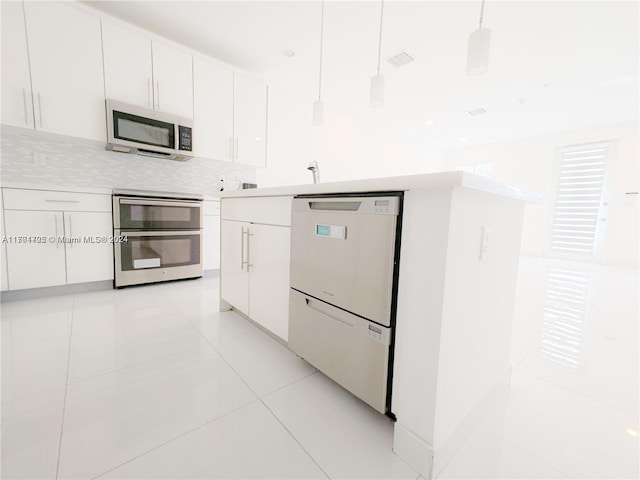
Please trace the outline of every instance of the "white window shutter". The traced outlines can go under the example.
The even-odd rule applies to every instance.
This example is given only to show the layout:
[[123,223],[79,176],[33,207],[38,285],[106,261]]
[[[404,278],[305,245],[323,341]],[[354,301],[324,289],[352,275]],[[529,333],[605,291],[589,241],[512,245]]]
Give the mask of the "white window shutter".
[[550,253],[563,253],[575,256],[593,256],[598,245],[603,203],[603,198],[610,148],[609,144],[593,144],[561,149],[559,153],[559,172],[551,231]]

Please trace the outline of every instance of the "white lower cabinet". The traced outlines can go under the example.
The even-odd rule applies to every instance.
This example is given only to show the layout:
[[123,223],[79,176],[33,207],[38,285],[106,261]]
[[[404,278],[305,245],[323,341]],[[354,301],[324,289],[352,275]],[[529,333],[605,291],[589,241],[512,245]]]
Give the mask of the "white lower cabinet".
[[248,245],[249,249],[249,293],[249,316],[256,322],[286,341],[288,337],[289,286],[290,252],[290,227],[253,224],[249,229]]
[[101,238],[108,238],[113,235],[112,218],[111,213],[101,212],[64,212],[65,228],[65,235],[75,239],[87,239],[91,241],[79,243],[70,243],[66,245],[66,283],[69,284],[107,280],[113,279],[113,246],[112,242],[92,241]]
[[215,201],[205,200],[203,211],[203,226],[202,249],[203,269],[206,270],[220,269],[220,201]]
[[6,248],[4,223],[4,209],[2,199],[2,195],[0,195],[0,239],[2,239],[0,246],[0,271],[1,275],[0,290],[4,291],[8,290],[7,265],[6,258]]
[[288,319],[290,232],[290,226],[269,225],[229,220],[221,220],[221,298],[225,301],[263,327],[286,341],[288,337]]
[[222,220],[221,225],[221,298],[232,305],[235,309],[249,316],[249,273],[247,265],[245,264],[246,246],[246,232],[250,226],[250,223],[227,220]]
[[113,245],[109,239],[113,234],[112,219],[110,208],[110,196],[105,195],[14,189],[3,189],[6,261],[9,290],[15,290],[108,280],[113,280]]
[[66,284],[65,245],[52,240],[64,234],[63,212],[41,211],[17,211],[7,210],[5,214],[6,235],[8,240],[7,247],[7,259],[9,288],[13,290],[61,285]]

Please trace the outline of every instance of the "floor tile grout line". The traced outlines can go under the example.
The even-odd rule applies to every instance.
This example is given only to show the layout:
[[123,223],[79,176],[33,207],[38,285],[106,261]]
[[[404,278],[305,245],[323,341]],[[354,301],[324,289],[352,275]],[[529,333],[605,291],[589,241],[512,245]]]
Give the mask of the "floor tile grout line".
[[309,452],[283,422],[271,409],[264,401],[262,397],[258,399],[276,420],[307,455],[326,477],[327,479],[331,479],[331,476],[322,468],[318,462]]
[[509,443],[512,447],[520,452],[530,456],[547,467],[553,470],[562,475],[568,479],[571,479],[572,477],[555,466],[549,463],[545,460],[534,454],[529,450],[522,447],[509,438],[505,437],[505,441]]
[[[300,447],[305,453],[320,470],[325,475],[327,479],[331,478],[313,457],[304,447],[301,443],[265,403],[262,397],[256,392],[254,390],[242,376],[229,362],[224,356],[209,340],[200,330],[201,334],[207,343],[219,354],[221,358],[238,377],[242,381],[264,406],[291,437]],[[289,386],[303,379],[299,379],[285,386]],[[318,372],[313,372],[303,378],[306,378]],[[277,390],[282,390],[283,387]],[[276,392],[274,391],[267,395]]]
[[153,358],[144,361],[114,369],[96,374],[91,376],[70,381],[67,381],[67,385],[76,385],[83,382],[95,379],[96,378],[134,368],[150,363],[161,360],[165,359],[172,356],[181,354],[190,350],[194,350],[194,347],[189,347],[169,353]]
[[96,476],[90,477],[94,480],[99,478],[117,469],[142,457],[181,438],[194,432],[210,424],[218,421],[256,402],[260,399],[256,397],[256,398],[247,403],[240,406],[224,414],[209,420],[160,444],[155,446],[152,448],[129,459],[116,466],[112,467]]
[[306,379],[315,374],[320,372],[314,368],[314,370],[306,375],[295,380],[274,390],[264,394],[258,397],[263,398],[270,396],[287,388],[297,383]]
[[572,393],[581,397],[592,401],[602,406],[613,409],[623,414],[633,416],[637,416],[639,412],[632,412],[610,404],[610,403],[603,401],[573,389],[566,386],[544,378],[532,373],[519,369],[517,373],[526,375],[532,377],[545,383],[547,383],[561,390]]
[[58,452],[56,466],[55,479],[57,480],[59,476],[60,463],[61,457],[63,437],[67,398],[68,388],[68,383],[70,368],[72,345],[72,340],[74,317],[76,295],[74,294],[72,299],[70,313],[70,325],[68,337],[69,340],[68,345],[67,368],[64,390],[62,413],[61,419]]

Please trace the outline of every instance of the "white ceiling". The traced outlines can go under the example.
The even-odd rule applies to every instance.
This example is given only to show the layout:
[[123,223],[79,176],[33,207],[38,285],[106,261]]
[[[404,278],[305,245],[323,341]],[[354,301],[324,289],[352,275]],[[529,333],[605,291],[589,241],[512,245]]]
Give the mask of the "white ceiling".
[[[388,128],[437,147],[454,148],[534,135],[638,120],[639,99],[639,3],[635,1],[488,1],[485,7],[485,25],[492,30],[490,72],[480,77],[465,76],[467,36],[477,27],[480,1],[385,1],[382,53],[383,58],[404,49],[417,59],[400,70],[383,63],[386,80],[385,108],[374,112],[368,106],[369,80],[376,71],[380,1],[326,1],[325,6],[323,97],[329,121],[334,113],[365,121],[373,119]],[[270,83],[287,88],[310,106],[317,95],[319,47],[320,2],[316,1],[91,1],[86,4],[262,77]],[[484,107],[486,114],[471,118],[464,111]],[[292,59],[282,55],[285,48],[297,52]],[[425,126],[427,120],[436,121],[432,127]]]

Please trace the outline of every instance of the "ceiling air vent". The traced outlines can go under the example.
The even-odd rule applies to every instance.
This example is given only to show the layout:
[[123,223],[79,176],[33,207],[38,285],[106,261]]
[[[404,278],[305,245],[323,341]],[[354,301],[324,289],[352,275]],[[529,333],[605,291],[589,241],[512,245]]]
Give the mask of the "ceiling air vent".
[[405,51],[400,52],[395,54],[391,56],[386,58],[387,62],[394,67],[399,68],[404,66],[414,61],[414,58]]
[[471,116],[475,116],[480,115],[487,113],[487,111],[483,108],[478,108],[474,109],[466,111],[467,114]]

